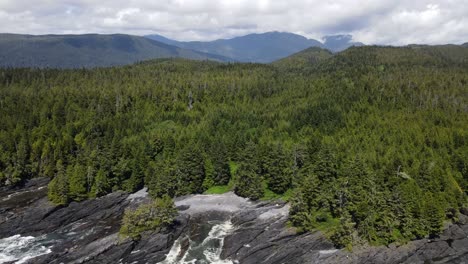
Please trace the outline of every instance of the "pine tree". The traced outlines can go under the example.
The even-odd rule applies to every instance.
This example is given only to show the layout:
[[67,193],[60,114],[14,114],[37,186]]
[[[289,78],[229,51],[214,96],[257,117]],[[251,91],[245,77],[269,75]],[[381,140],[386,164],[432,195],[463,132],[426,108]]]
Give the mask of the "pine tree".
[[337,165],[336,158],[332,150],[328,147],[324,147],[323,149],[319,151],[317,158],[317,161],[314,168],[314,172],[318,177],[319,180],[323,182],[332,182],[337,176]]
[[351,217],[348,213],[344,213],[340,218],[340,223],[335,229],[330,237],[336,247],[340,248],[345,247],[350,247],[352,243],[353,240],[352,235],[354,231],[354,224],[351,219]]
[[269,189],[276,193],[281,194],[288,190],[291,186],[292,176],[292,164],[288,161],[288,156],[281,145],[279,145],[268,149],[268,153],[266,156],[266,161],[263,165],[264,169],[263,169],[265,177],[267,180]]
[[216,144],[213,155],[212,154],[213,159],[212,163],[213,167],[213,173],[212,177],[214,186],[215,185],[227,185],[231,177],[228,159],[227,155],[226,148],[221,142],[220,144]]
[[208,189],[213,186],[215,186],[214,175],[214,167],[212,162],[210,158],[205,157],[205,165],[204,163],[205,173],[206,175],[204,180],[203,183],[203,189]]
[[234,191],[238,196],[249,198],[253,200],[257,200],[261,198],[264,194],[262,180],[261,176],[257,174],[254,167],[243,163],[241,163],[238,168],[236,174],[236,182],[235,186]]
[[69,201],[69,188],[68,181],[66,173],[65,168],[61,160],[58,160],[56,166],[56,172],[55,176],[51,181],[48,186],[48,197],[50,201],[56,204],[61,205],[67,204]]
[[189,143],[180,153],[177,159],[176,166],[176,173],[178,185],[178,195],[183,195],[193,193],[202,193],[204,190],[203,186],[203,182],[205,178],[205,165],[202,154],[197,145]]
[[29,173],[30,169],[28,165],[29,156],[30,150],[30,148],[27,135],[23,134],[18,144],[17,145],[15,170],[18,172],[14,173],[15,177],[11,177],[10,181],[13,185],[18,183],[22,181],[24,179],[29,176]]
[[70,189],[69,195],[72,200],[79,201],[86,199],[87,195],[87,172],[85,167],[79,164],[74,165],[76,166],[71,166],[71,165],[67,167],[67,174],[69,182],[69,191]]
[[308,221],[307,215],[309,212],[309,207],[306,202],[304,197],[304,193],[300,190],[296,189],[293,196],[291,198],[290,202],[289,219],[292,224],[297,227],[304,227],[307,225],[307,221]]
[[259,167],[259,163],[257,157],[257,145],[252,142],[248,142],[244,150],[236,172],[236,178],[234,192],[240,196],[249,198],[253,200],[257,200],[262,197],[264,193],[263,186],[263,178],[257,173],[260,171]]
[[151,175],[149,181],[148,187],[150,195],[155,198],[163,197],[165,195],[172,197],[176,196],[177,190],[177,184],[174,180],[176,176],[175,173],[175,169],[173,165],[173,161],[170,159],[165,159],[164,161],[160,161],[155,163],[151,165],[150,172]]
[[111,188],[110,187],[109,181],[106,174],[103,169],[99,169],[94,180],[94,183],[92,187],[91,192],[92,197],[99,197],[104,195],[110,192]]
[[427,192],[424,207],[424,215],[426,222],[426,229],[428,234],[433,237],[438,235],[441,232],[445,216],[440,199],[440,197],[436,196]]

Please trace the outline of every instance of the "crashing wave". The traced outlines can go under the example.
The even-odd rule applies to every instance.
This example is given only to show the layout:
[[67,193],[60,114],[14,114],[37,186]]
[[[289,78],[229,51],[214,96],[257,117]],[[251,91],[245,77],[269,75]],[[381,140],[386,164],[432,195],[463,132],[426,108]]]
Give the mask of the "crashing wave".
[[38,256],[47,254],[51,253],[51,249],[41,244],[40,238],[36,238],[31,236],[22,237],[21,235],[15,235],[7,238],[0,239],[0,263],[13,262],[16,264],[24,263],[28,260]]
[[[181,252],[182,248],[182,240],[185,238],[179,237],[174,243],[170,251],[167,255],[165,260],[159,264],[233,264],[232,260],[222,260],[220,257],[224,243],[224,239],[228,234],[232,232],[233,228],[231,221],[227,221],[219,224],[213,225],[206,238],[199,244],[195,244],[190,240],[190,247],[185,252]],[[201,257],[197,258],[198,252],[202,252]]]

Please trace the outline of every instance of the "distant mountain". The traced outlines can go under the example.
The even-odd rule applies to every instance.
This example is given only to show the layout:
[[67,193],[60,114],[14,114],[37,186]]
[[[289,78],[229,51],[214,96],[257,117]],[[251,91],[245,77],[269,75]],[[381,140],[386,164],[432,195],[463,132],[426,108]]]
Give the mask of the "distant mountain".
[[177,46],[179,46],[181,42],[167,38],[161,35],[155,34],[151,35],[144,36],[144,37],[163,43],[170,45]]
[[330,36],[325,36],[324,39],[324,46],[328,49],[334,52],[337,52],[342,51],[352,46],[364,46],[364,44],[360,42],[353,42],[352,39],[352,35],[332,35]]
[[468,47],[468,42],[461,45],[464,47]]
[[286,57],[310,47],[319,47],[328,49],[335,52],[341,51],[351,46],[360,46],[365,45],[359,42],[352,42],[352,35],[343,35],[329,36],[325,37],[325,43],[312,39],[308,39],[303,36],[291,33],[281,32],[268,32],[260,34],[250,34],[245,36],[237,37],[230,39],[223,39],[205,42],[199,41],[180,42],[175,40],[169,39],[160,35],[148,35],[146,37],[157,41],[187,49],[197,50],[203,52],[225,56],[241,62],[252,62],[269,63]]
[[198,51],[187,50],[160,42],[137,36],[125,35],[120,34],[108,35],[89,34],[83,35],[43,35],[39,36],[11,34],[0,34],[0,67],[39,67],[62,68],[73,68],[88,67],[109,66],[129,64],[138,61],[157,58],[179,57],[198,60],[211,60],[224,61],[230,59],[217,55],[206,54]]
[[183,48],[195,50],[208,53],[221,55],[242,62],[255,62],[268,63],[283,58],[312,46],[323,47],[322,43],[313,39],[308,39],[300,35],[290,33],[278,32],[268,32],[260,34],[251,34],[230,39],[223,39],[206,42],[196,41],[184,42],[180,42],[168,39],[159,35],[150,35],[145,37]]
[[271,64],[284,69],[296,69],[301,70],[308,66],[314,65],[333,56],[333,53],[328,50],[317,47],[311,47],[287,57],[276,61]]

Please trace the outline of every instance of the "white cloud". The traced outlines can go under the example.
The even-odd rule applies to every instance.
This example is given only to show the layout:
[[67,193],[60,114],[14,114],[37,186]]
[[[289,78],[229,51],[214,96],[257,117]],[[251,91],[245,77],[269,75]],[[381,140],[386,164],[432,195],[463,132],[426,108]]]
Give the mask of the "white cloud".
[[418,0],[335,0],[157,0],[153,1],[141,0],[8,0],[0,0],[0,32],[39,34],[56,33],[125,33],[139,35],[157,33],[176,39],[187,40],[197,39],[206,40],[231,37],[250,33],[277,30],[297,33],[319,39],[322,35],[345,33],[353,34],[355,40],[367,43],[392,44],[427,43],[431,44],[446,43],[459,43],[468,41],[468,0],[448,0],[440,1]]

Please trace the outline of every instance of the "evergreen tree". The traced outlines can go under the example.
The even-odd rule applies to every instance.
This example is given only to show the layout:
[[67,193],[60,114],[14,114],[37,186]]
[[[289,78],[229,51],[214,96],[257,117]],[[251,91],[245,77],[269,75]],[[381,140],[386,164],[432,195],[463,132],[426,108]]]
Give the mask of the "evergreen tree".
[[331,147],[324,147],[324,148],[320,150],[317,156],[317,160],[314,167],[314,172],[317,176],[320,181],[325,182],[332,182],[337,176],[337,163],[336,158],[333,152],[330,148]]
[[67,176],[64,165],[61,160],[58,160],[56,166],[56,173],[54,178],[50,182],[48,186],[48,197],[50,201],[56,204],[61,205],[67,204],[69,201],[69,186]]
[[281,194],[288,190],[291,186],[292,176],[292,163],[288,160],[288,156],[281,145],[279,145],[272,148],[268,148],[268,152],[266,156],[266,162],[263,162],[263,169],[265,177],[268,181],[268,188],[276,193]]
[[30,166],[28,164],[30,151],[30,147],[28,142],[28,138],[26,134],[23,134],[18,144],[17,145],[15,169],[16,172],[12,175],[15,175],[9,179],[12,184],[16,184],[20,182],[24,179],[29,176]]
[[77,164],[73,166],[71,165],[67,167],[67,175],[69,183],[69,195],[71,199],[77,201],[81,201],[87,198],[87,179],[86,168],[79,164]]
[[213,186],[215,186],[214,175],[214,167],[212,162],[210,158],[206,157],[204,158],[205,164],[204,163],[205,174],[205,178],[203,182],[203,189],[208,189]]
[[352,243],[353,239],[354,224],[351,220],[351,216],[349,214],[345,213],[340,217],[340,223],[335,229],[330,237],[333,242],[336,246],[340,248],[343,247],[350,247]]
[[177,192],[177,184],[174,180],[175,176],[175,169],[170,159],[165,159],[167,160],[156,162],[158,163],[151,164],[151,170],[150,174],[151,174],[149,181],[148,187],[150,195],[155,198],[163,197],[165,194],[173,198]]
[[430,236],[437,236],[441,232],[445,216],[441,201],[439,199],[441,198],[430,194],[426,194],[426,197],[424,205],[424,214],[426,222],[426,227],[427,231]]
[[258,157],[257,146],[254,142],[249,141],[246,145],[244,150],[242,154],[241,160],[238,167],[236,172],[236,176],[234,192],[240,196],[249,198],[253,200],[256,200],[262,197],[264,193],[263,186],[263,180],[258,173],[260,171]]
[[110,192],[111,188],[109,181],[105,172],[103,169],[99,169],[94,180],[94,183],[91,190],[91,196],[94,197],[99,197],[104,195]]
[[213,185],[227,185],[231,177],[228,159],[226,149],[224,145],[225,144],[216,144],[216,146],[214,150],[212,155],[213,159],[212,163],[213,169],[213,173],[212,177],[213,181]]
[[257,174],[254,167],[245,163],[241,163],[238,168],[236,174],[236,182],[235,186],[234,191],[238,196],[249,198],[253,200],[257,200],[263,197],[264,192],[263,189],[263,185],[262,181],[261,176]]
[[176,174],[178,185],[177,195],[181,195],[193,193],[201,193],[204,191],[203,187],[203,183],[205,176],[205,165],[202,154],[199,149],[197,145],[189,143],[184,149],[182,149],[177,159],[176,166]]

